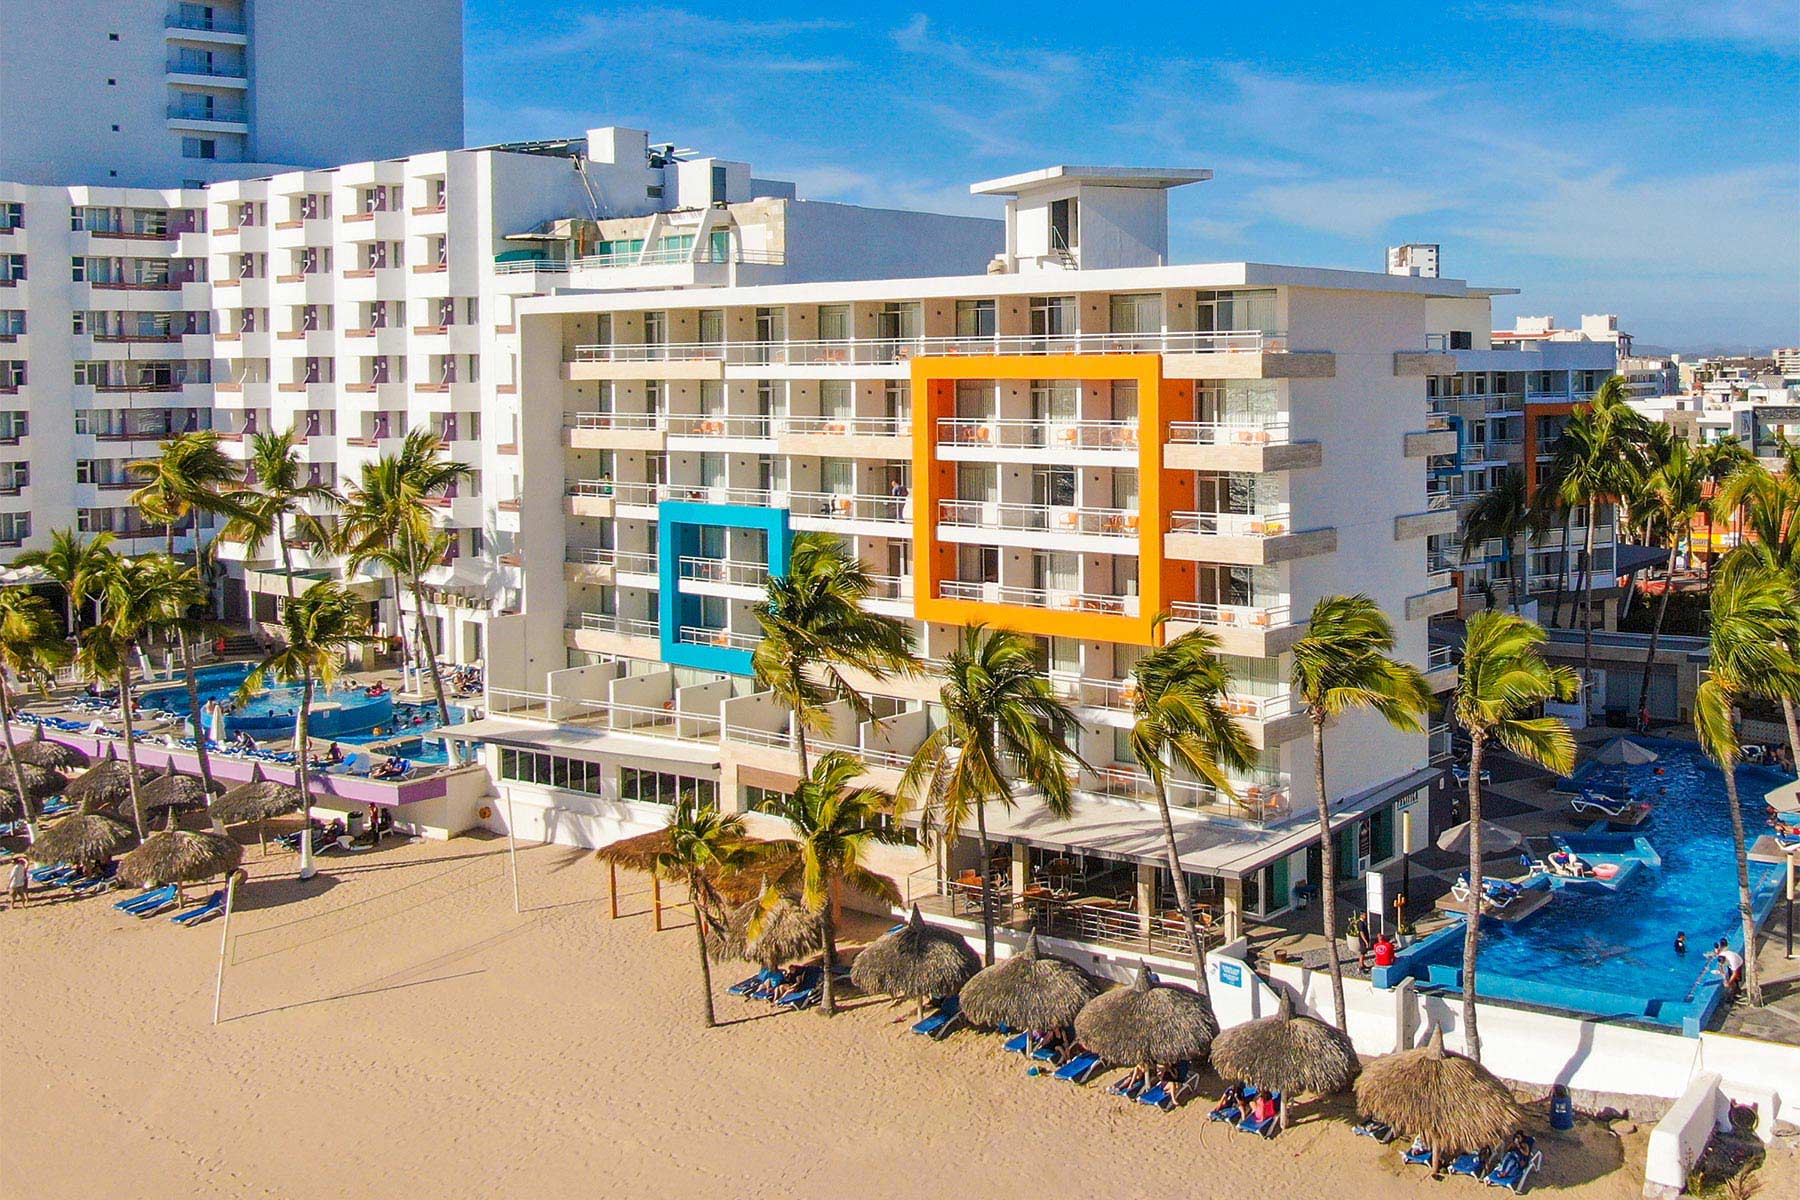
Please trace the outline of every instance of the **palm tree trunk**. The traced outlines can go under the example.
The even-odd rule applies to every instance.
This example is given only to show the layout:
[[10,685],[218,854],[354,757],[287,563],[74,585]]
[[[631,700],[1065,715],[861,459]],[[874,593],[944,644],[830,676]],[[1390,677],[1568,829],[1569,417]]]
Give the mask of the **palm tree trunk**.
[[1507,562],[1508,582],[1514,616],[1521,615],[1522,609],[1522,592],[1524,581],[1519,566],[1519,558],[1513,538],[1509,538]]
[[1743,995],[1750,1005],[1760,1007],[1763,1002],[1757,963],[1757,929],[1752,906],[1745,832],[1734,766],[1729,764],[1721,766],[1727,793],[1737,871],[1738,905],[1744,936]]
[[1640,686],[1637,708],[1633,714],[1647,712],[1647,701],[1654,661],[1670,595],[1673,589],[1673,550],[1664,574],[1665,588],[1658,602],[1646,655],[1644,670]]
[[837,963],[836,931],[832,897],[828,894],[819,917],[821,924],[823,974],[822,979],[822,1013],[826,1016],[836,1015],[836,1003],[834,974]]
[[1594,528],[1596,518],[1594,505],[1590,503],[1587,508],[1582,565],[1583,600],[1582,608],[1583,640],[1583,692],[1582,701],[1585,714],[1588,707],[1586,689],[1591,679],[1592,669],[1592,626],[1593,558]]
[[1561,624],[1562,610],[1568,582],[1571,578],[1571,565],[1574,557],[1571,544],[1572,530],[1572,510],[1565,513],[1562,535],[1562,560],[1558,570],[1557,583],[1553,605],[1552,625],[1557,626]]
[[40,817],[36,802],[26,791],[22,777],[15,739],[11,725],[13,714],[9,688],[3,675],[0,675],[0,727],[4,727],[4,738],[8,762],[11,768],[14,785],[17,789],[21,812],[26,822],[29,841],[35,843],[38,836],[38,824]]
[[1789,740],[1790,757],[1797,773],[1800,773],[1800,720],[1797,716],[1795,701],[1789,697],[1782,697],[1781,703]]
[[1470,895],[1469,913],[1466,917],[1462,969],[1463,1010],[1462,1014],[1465,1051],[1470,1058],[1480,1062],[1480,1040],[1477,1025],[1476,980],[1481,913],[1484,903],[1481,833],[1481,773],[1487,734],[1485,729],[1471,729],[1471,751],[1469,771],[1469,850],[1468,871]]
[[995,960],[995,925],[991,890],[990,867],[990,849],[985,820],[985,801],[978,801],[975,806],[977,820],[980,885],[981,916],[983,931],[983,966],[992,966]]
[[300,858],[298,875],[301,880],[311,879],[316,872],[313,864],[311,830],[311,798],[308,756],[310,736],[309,722],[314,686],[312,671],[309,666],[303,673],[303,688],[302,701],[296,729],[296,781],[302,796],[302,826],[299,850]]
[[1210,1014],[1212,1010],[1205,969],[1205,949],[1184,872],[1180,860],[1165,783],[1159,774],[1153,777],[1154,790],[1164,834],[1167,867],[1171,874],[1177,900],[1191,948],[1196,990]]
[[[210,758],[206,744],[208,731],[205,727],[191,652],[184,629],[178,616],[175,632],[189,706],[189,714],[195,734],[195,747],[200,775],[206,793],[209,812],[213,793],[213,779],[210,767]],[[198,533],[198,515],[196,511],[193,532],[193,561],[197,583],[201,576],[201,558]],[[175,559],[174,521],[166,525],[166,551],[171,559]],[[222,828],[215,823],[213,832],[222,832]]]
[[794,731],[801,780],[811,777],[802,707],[800,701],[804,694],[804,673],[806,664],[798,655],[791,656],[787,665],[790,678],[794,682],[796,703],[793,711]]
[[1339,1030],[1348,1033],[1342,966],[1340,959],[1337,918],[1336,865],[1331,836],[1325,766],[1324,715],[1315,704],[1311,719],[1313,739],[1316,793],[1318,798],[1319,832],[1321,851],[1321,878],[1319,882],[1322,910],[1322,924],[1328,947],[1328,962],[1332,987],[1334,1021]]
[[433,687],[441,726],[448,726],[450,721],[446,696],[440,671],[436,659],[436,651],[426,619],[420,585],[420,578],[416,573],[411,580],[415,609],[415,630]]
[[716,1027],[716,1021],[708,946],[704,916],[698,899],[700,890],[696,885],[697,881],[690,880],[690,894],[694,900],[695,927],[701,976],[701,998],[703,1022],[706,1028]]
[[129,791],[135,828],[141,846],[146,836],[144,814],[139,797],[138,772],[134,732],[133,701],[131,690],[129,655],[128,648],[121,651],[119,677],[120,702],[125,743]]

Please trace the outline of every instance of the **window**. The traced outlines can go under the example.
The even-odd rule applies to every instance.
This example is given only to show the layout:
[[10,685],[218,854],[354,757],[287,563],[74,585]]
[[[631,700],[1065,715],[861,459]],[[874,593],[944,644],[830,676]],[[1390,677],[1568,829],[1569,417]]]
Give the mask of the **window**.
[[1472,332],[1464,330],[1451,330],[1449,334],[1449,350],[1467,350],[1472,349]]
[[29,434],[28,415],[25,411],[8,410],[0,412],[0,441],[15,443]]
[[603,782],[605,769],[601,764],[589,761],[508,748],[501,750],[501,778],[599,795],[604,794]]
[[644,313],[644,341],[646,345],[661,345],[667,343],[667,314],[662,311]]
[[20,228],[23,224],[23,214],[21,202],[0,202],[0,231],[8,231]]
[[728,193],[728,176],[727,167],[720,165],[715,165],[711,168],[710,191],[710,202],[714,204],[726,204]]
[[29,463],[22,461],[12,461],[10,462],[0,462],[0,493],[16,494],[29,485]]
[[0,544],[18,546],[31,536],[31,518],[29,513],[20,512],[16,513],[0,513]]
[[851,312],[848,304],[820,305],[818,312],[818,339],[824,341],[844,341],[851,337]]
[[958,300],[956,306],[956,336],[963,338],[982,338],[993,337],[996,333],[996,302],[992,299],[974,299],[970,300]]
[[1161,331],[1162,321],[1162,299],[1160,294],[1115,295],[1110,299],[1111,331],[1115,333],[1157,333]]
[[715,780],[682,776],[661,772],[622,767],[620,771],[619,795],[622,800],[644,803],[672,805],[680,799],[690,797],[703,806],[717,805],[718,785]]
[[1058,337],[1071,336],[1076,332],[1078,311],[1076,298],[1072,296],[1057,297],[1037,297],[1030,300],[1030,334],[1039,337]]
[[213,160],[217,158],[217,143],[215,139],[207,138],[191,138],[183,137],[181,141],[181,155],[186,158],[204,160]]
[[21,281],[26,279],[26,256],[20,252],[9,254],[0,254],[0,281]]
[[763,812],[775,812],[787,798],[788,793],[779,790],[750,785],[744,785],[742,789],[745,807],[750,811]]
[[0,388],[13,390],[25,385],[27,378],[27,366],[24,360],[0,360]]
[[0,337],[15,336],[26,333],[26,314],[24,310],[12,310],[0,309]]

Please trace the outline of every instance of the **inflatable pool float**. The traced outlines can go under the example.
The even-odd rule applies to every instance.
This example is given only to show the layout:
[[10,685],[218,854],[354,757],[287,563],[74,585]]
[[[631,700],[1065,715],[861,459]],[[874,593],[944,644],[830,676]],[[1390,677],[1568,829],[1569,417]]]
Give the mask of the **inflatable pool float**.
[[1620,864],[1612,862],[1602,862],[1594,865],[1592,869],[1594,878],[1601,881],[1610,881],[1616,878],[1620,872]]

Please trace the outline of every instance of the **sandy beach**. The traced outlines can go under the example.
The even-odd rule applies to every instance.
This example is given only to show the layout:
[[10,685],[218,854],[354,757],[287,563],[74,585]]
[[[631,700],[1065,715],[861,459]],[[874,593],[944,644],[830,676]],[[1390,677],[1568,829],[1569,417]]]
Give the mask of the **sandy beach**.
[[[234,923],[221,1026],[209,1025],[220,924],[189,930],[116,912],[108,902],[41,903],[0,917],[0,965],[9,991],[0,1038],[0,1194],[239,1197],[916,1196],[953,1191],[990,1200],[1066,1195],[1330,1197],[1438,1195],[1471,1182],[1438,1183],[1314,1107],[1276,1141],[1249,1138],[1204,1121],[1204,1105],[1167,1115],[1045,1078],[1034,1078],[990,1036],[963,1032],[940,1044],[906,1034],[900,1008],[859,998],[835,1021],[720,995],[720,1030],[699,1028],[692,930],[651,931],[646,880],[627,877],[623,919],[608,919],[605,871],[588,856],[552,846],[520,852],[524,913],[513,913],[505,842],[466,838],[322,860],[325,875],[305,886],[292,881],[292,857],[246,858],[253,877]],[[1549,1161],[1534,1191],[1596,1200],[1640,1195],[1643,1133],[1620,1138],[1587,1120],[1571,1136],[1538,1131]],[[1764,1173],[1770,1195],[1800,1194],[1793,1150],[1777,1149]],[[725,965],[719,985],[749,972]]]

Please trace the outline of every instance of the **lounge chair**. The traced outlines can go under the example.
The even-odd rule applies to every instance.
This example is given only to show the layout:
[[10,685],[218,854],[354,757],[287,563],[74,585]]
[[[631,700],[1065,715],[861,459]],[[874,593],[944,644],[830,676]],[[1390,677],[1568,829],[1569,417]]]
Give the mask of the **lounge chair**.
[[1100,1056],[1086,1052],[1078,1054],[1054,1072],[1054,1078],[1077,1084],[1085,1083],[1101,1065]]
[[185,912],[177,913],[170,918],[172,922],[189,927],[199,924],[210,918],[223,912],[225,907],[226,893],[222,889],[216,891],[202,904]]
[[1526,1146],[1524,1152],[1510,1148],[1501,1154],[1483,1178],[1488,1185],[1505,1187],[1522,1194],[1527,1186],[1530,1175],[1542,1166],[1544,1154],[1536,1148],[1534,1139],[1525,1137]]
[[115,902],[114,908],[123,911],[132,912],[141,907],[147,907],[174,898],[177,892],[176,885],[165,885],[141,892],[133,896]]
[[943,999],[934,1011],[911,1027],[911,1032],[940,1040],[947,1036],[963,1020],[959,997],[951,996]]
[[1449,1174],[1480,1178],[1482,1174],[1486,1159],[1485,1151],[1468,1151],[1455,1157],[1446,1168]]
[[1256,1094],[1256,1089],[1244,1086],[1239,1092],[1240,1099],[1221,1107],[1217,1106],[1207,1114],[1209,1121],[1237,1124],[1243,1115],[1243,1104]]
[[1353,1131],[1356,1135],[1369,1137],[1384,1145],[1392,1141],[1395,1135],[1392,1126],[1373,1118],[1365,1118],[1354,1127]]
[[1131,1099],[1136,1099],[1145,1087],[1145,1080],[1133,1080],[1134,1071],[1114,1081],[1108,1088],[1108,1092]]
[[[1467,787],[1470,781],[1470,771],[1467,765],[1456,765],[1451,768],[1452,775],[1457,786]],[[1484,767],[1480,774],[1480,782],[1484,785],[1490,784],[1492,780],[1492,775],[1490,770]]]
[[781,1006],[797,1010],[809,1008],[819,1003],[822,995],[822,982],[816,978],[811,984],[787,995],[774,998],[773,1002]]
[[1172,1111],[1187,1094],[1190,1075],[1187,1064],[1177,1064],[1174,1073],[1176,1079],[1161,1081],[1140,1092],[1136,1098],[1137,1102],[1158,1108],[1164,1111]]
[[170,887],[153,902],[148,901],[127,911],[141,920],[162,914],[179,905],[180,901],[178,889]]
[[1236,1126],[1239,1132],[1261,1135],[1266,1138],[1272,1138],[1279,1130],[1281,1111],[1283,1100],[1282,1093],[1271,1091],[1270,1096],[1275,1104],[1275,1111],[1266,1118],[1259,1120],[1247,1116]]
[[71,870],[68,864],[56,863],[30,871],[30,877],[32,882],[39,885],[54,886],[51,881],[55,878],[64,874]]
[[[1518,885],[1509,881],[1484,878],[1482,884],[1484,906],[1493,909],[1504,909],[1520,897],[1524,890]],[[1460,903],[1467,905],[1470,901],[1472,890],[1465,872],[1452,886],[1451,894]]]
[[1402,1150],[1403,1162],[1412,1165],[1432,1166],[1433,1153],[1429,1146],[1419,1149],[1415,1149],[1410,1145]]
[[1003,1045],[1003,1049],[1007,1052],[1025,1054],[1029,1051],[1029,1033],[1020,1033],[1010,1037]]
[[780,972],[773,969],[765,969],[757,974],[731,986],[727,989],[729,994],[744,996],[748,996],[755,992],[759,987],[772,981],[780,978]]

